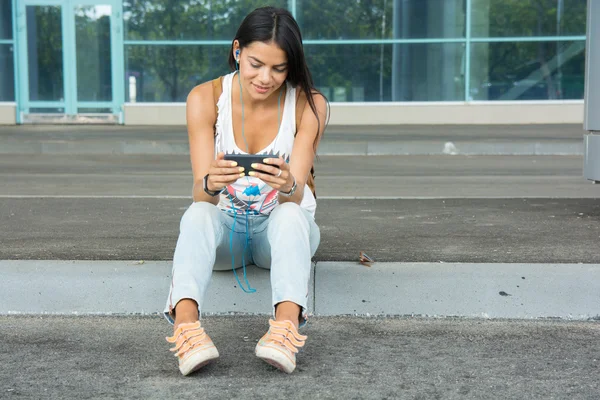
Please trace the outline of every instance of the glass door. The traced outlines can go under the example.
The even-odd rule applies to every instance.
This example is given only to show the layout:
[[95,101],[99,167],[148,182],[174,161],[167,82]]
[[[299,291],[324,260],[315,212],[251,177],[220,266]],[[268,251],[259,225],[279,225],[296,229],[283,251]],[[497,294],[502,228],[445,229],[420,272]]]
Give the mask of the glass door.
[[119,0],[22,0],[18,3],[18,39],[20,100],[18,118],[21,123],[64,123],[121,122],[124,97],[122,85],[116,84],[123,73],[121,14],[123,3]]
[[22,4],[18,13],[18,27],[19,39],[26,36],[27,40],[18,40],[19,70],[19,77],[23,110],[27,114],[65,114],[65,62],[64,46],[63,7],[59,4],[47,4],[41,5],[28,5]]

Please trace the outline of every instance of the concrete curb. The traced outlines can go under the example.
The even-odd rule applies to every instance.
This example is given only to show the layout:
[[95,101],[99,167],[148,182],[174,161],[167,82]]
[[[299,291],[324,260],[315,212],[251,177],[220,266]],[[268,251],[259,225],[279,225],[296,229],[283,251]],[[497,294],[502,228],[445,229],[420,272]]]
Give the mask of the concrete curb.
[[[433,263],[378,263],[369,268],[355,263],[321,262],[315,267],[310,289],[309,310],[311,314],[327,316],[338,315],[413,315],[492,318],[558,318],[574,320],[598,319],[600,314],[600,264],[455,264]],[[159,314],[165,305],[170,279],[171,262],[91,261],[43,261],[5,260],[0,263],[3,278],[0,282],[0,315],[16,314]],[[206,297],[203,311],[207,314],[271,314],[271,296],[268,271],[249,266],[247,271],[250,285],[258,290],[253,294],[246,294],[241,290],[230,272],[215,272]]]
[[[516,141],[456,141],[452,142],[434,141],[338,141],[323,141],[319,148],[319,155],[371,155],[375,156],[388,155],[548,155],[583,155],[584,148],[582,140]],[[112,141],[107,140],[97,141],[22,141],[8,140],[0,143],[0,154],[21,154],[25,155],[38,154],[54,155],[93,154],[132,155],[136,154],[159,155],[189,155],[189,147],[186,141]]]

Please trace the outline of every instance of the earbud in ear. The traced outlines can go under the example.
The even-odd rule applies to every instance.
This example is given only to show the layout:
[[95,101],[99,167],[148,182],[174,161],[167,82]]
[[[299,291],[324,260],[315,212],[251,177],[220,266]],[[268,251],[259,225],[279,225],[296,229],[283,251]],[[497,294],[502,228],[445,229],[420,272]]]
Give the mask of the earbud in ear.
[[236,58],[236,60],[239,60],[240,50],[238,50],[240,49],[236,50],[235,54]]

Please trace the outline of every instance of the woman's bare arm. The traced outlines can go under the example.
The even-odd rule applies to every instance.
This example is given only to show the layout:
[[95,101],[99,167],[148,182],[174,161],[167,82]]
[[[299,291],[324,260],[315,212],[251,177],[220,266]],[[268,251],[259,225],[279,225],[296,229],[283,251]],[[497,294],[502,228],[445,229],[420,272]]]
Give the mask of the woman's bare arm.
[[214,147],[214,126],[217,118],[213,94],[212,83],[209,81],[194,88],[188,96],[186,106],[186,115],[190,150],[190,154],[193,176],[193,198],[194,202],[203,201],[217,205],[219,196],[211,196],[203,190],[203,178],[208,174],[207,188],[211,191],[219,191],[228,184],[235,182],[240,176],[240,168],[234,168],[236,164],[229,161],[224,161],[222,153],[218,154],[215,160]]
[[[297,189],[293,196],[289,197],[279,195],[279,203],[290,201],[300,204],[303,198],[305,185],[314,162],[315,152],[315,139],[317,139],[317,147],[324,131],[327,117],[327,104],[325,98],[319,94],[313,94],[313,97],[319,117],[318,121],[309,104],[305,105],[298,129],[290,161],[290,171],[292,176],[296,179]],[[281,190],[283,192],[290,191],[294,180],[290,178],[286,184]],[[317,137],[317,130],[319,136]]]

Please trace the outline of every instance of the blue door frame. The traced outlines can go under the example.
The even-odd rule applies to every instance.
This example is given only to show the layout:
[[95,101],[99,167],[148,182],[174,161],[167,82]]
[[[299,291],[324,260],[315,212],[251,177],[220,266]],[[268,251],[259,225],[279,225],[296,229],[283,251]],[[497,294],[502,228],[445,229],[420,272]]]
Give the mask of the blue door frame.
[[[118,123],[123,123],[124,85],[124,70],[122,0],[13,0],[15,16],[17,59],[15,59],[17,79],[17,123],[23,123],[26,116],[34,114],[31,109],[60,109],[65,112],[56,114],[63,117],[63,121],[77,121],[78,112],[79,108],[95,108],[110,109],[111,113],[105,115],[112,116]],[[102,5],[111,6],[110,25],[111,83],[112,101],[79,101],[77,95],[77,85],[82,83],[77,81],[77,74],[75,24],[75,6],[100,6]],[[61,17],[63,79],[63,89],[64,97],[58,100],[46,101],[30,100],[30,94],[28,46],[26,11],[26,6],[60,6]]]

